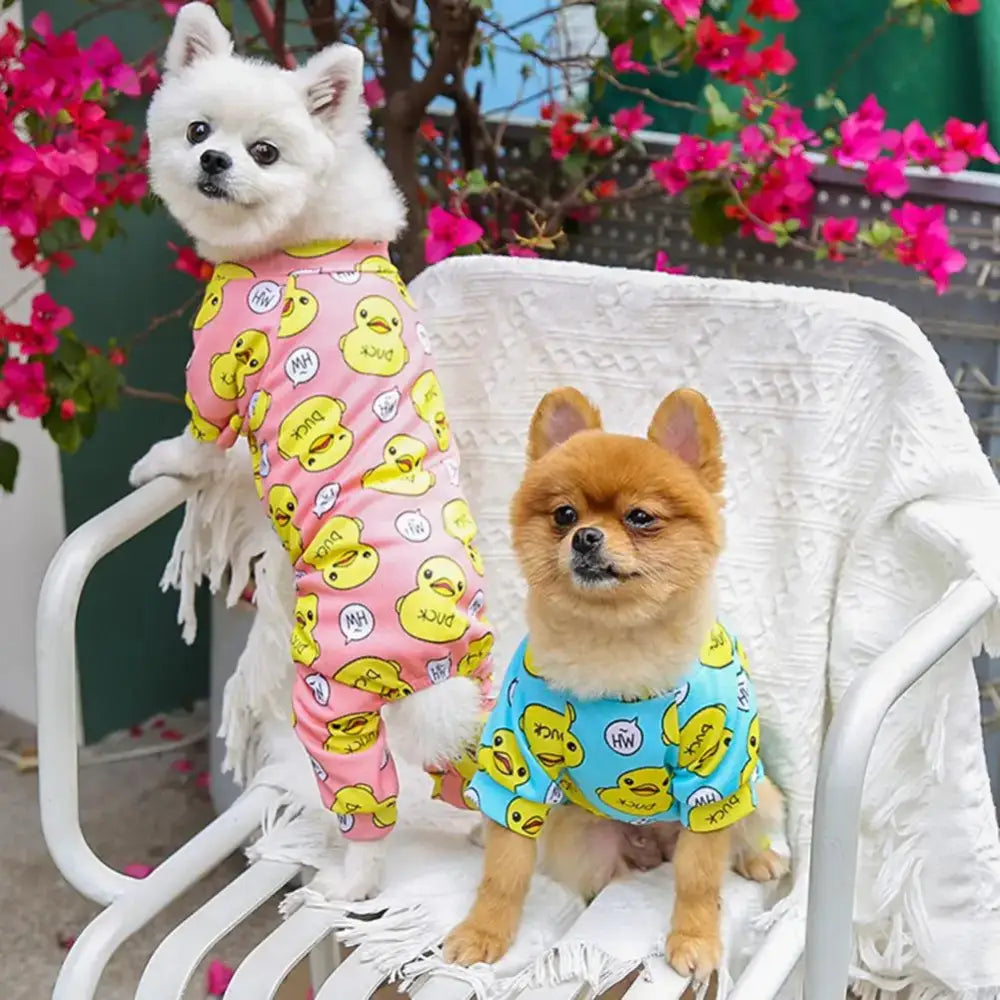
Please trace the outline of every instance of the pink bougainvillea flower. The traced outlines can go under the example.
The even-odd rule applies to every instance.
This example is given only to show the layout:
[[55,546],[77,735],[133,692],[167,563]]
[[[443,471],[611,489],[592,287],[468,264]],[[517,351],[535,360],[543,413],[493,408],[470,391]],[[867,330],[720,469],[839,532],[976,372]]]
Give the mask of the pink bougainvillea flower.
[[759,188],[744,196],[744,205],[727,205],[725,211],[728,216],[741,221],[741,232],[745,235],[753,234],[760,241],[770,243],[776,239],[772,226],[795,220],[803,227],[808,223],[815,189],[811,181],[814,166],[801,151],[793,151],[786,156],[774,159],[759,178]]
[[981,0],[947,0],[949,10],[953,13],[960,15],[969,15],[977,13],[981,8]]
[[814,146],[819,145],[821,141],[815,132],[803,122],[803,109],[779,102],[774,108],[769,119],[769,123],[774,131],[776,142],[786,144],[793,148],[798,145]]
[[1000,156],[988,139],[986,122],[978,126],[964,122],[956,118],[949,118],[945,124],[942,136],[944,149],[941,155],[940,165],[942,170],[950,173],[965,169],[971,159],[981,158],[992,164],[1000,163]]
[[194,768],[193,762],[187,758],[182,758],[171,763],[170,767],[174,772],[182,774],[187,774],[192,772]]
[[621,73],[633,72],[642,75],[648,75],[649,71],[648,67],[632,59],[633,51],[633,42],[631,39],[626,42],[619,44],[611,50],[611,59],[612,65],[616,72]]
[[211,782],[210,776],[207,771],[202,771],[195,777],[195,787],[202,790],[209,790]]
[[428,233],[425,243],[425,258],[428,263],[435,263],[451,255],[459,248],[473,244],[480,240],[484,232],[481,226],[473,220],[460,215],[453,214],[437,204],[431,208],[428,214]]
[[579,114],[561,111],[554,117],[550,135],[550,153],[553,159],[558,161],[566,158],[573,150],[577,143],[582,137],[577,128],[582,119]]
[[124,866],[123,873],[127,876],[138,879],[145,879],[154,870],[154,866],[141,863],[134,863]]
[[907,202],[890,212],[890,217],[902,231],[903,235],[896,243],[895,252],[898,262],[926,275],[934,282],[938,294],[942,294],[948,287],[951,275],[962,270],[966,263],[966,257],[949,243],[949,232],[944,221],[945,206],[939,205],[922,208],[912,203]]
[[108,358],[111,363],[116,366],[123,366],[126,361],[126,355],[120,348],[114,348],[108,353]]
[[383,87],[378,78],[374,77],[365,81],[363,87],[363,97],[366,103],[369,108],[381,108],[385,103],[385,96]]
[[884,127],[887,113],[878,105],[874,95],[869,95],[862,103],[857,111],[850,113],[840,124],[840,142],[834,150],[834,157],[841,166],[861,164],[867,165],[877,158],[886,144]]
[[41,362],[25,362],[15,358],[7,358],[0,369],[0,411],[13,405],[22,417],[29,419],[39,418],[45,415],[51,407],[51,399],[46,390],[44,367]]
[[619,186],[617,181],[613,179],[607,179],[596,182],[591,189],[595,197],[599,199],[605,199],[615,196],[619,191]]
[[778,35],[770,45],[761,50],[760,54],[765,72],[780,76],[788,75],[795,67],[797,63],[796,57],[784,46],[784,35]]
[[653,162],[650,166],[651,172],[655,178],[668,193],[675,195],[684,190],[689,184],[693,174],[714,172],[729,164],[732,150],[732,142],[715,143],[710,140],[690,135],[682,135],[670,159]]
[[441,138],[442,134],[436,127],[431,119],[425,118],[418,129],[422,137],[429,142],[433,142]]
[[898,198],[904,195],[908,189],[908,184],[904,171],[904,160],[880,158],[869,164],[865,178],[865,187],[871,195],[885,195],[891,198]]
[[223,997],[234,976],[234,970],[227,964],[217,959],[213,959],[206,970],[206,991],[210,997]]
[[748,12],[750,16],[760,19],[769,18],[778,21],[793,21],[798,17],[800,12],[795,0],[751,0]]
[[845,258],[841,248],[846,244],[853,244],[859,231],[859,221],[856,217],[836,218],[831,217],[824,220],[821,229],[821,235],[828,248],[828,255],[831,260],[840,261]]
[[769,144],[761,129],[756,125],[749,125],[740,132],[740,145],[744,156],[756,163],[763,163],[770,157],[771,153]]
[[209,281],[214,269],[211,263],[203,259],[189,246],[180,247],[169,241],[167,246],[175,253],[175,258],[172,264],[173,269],[189,275],[200,281]]
[[183,734],[178,730],[170,728],[166,728],[160,731],[160,739],[171,742],[180,742],[183,738]]
[[679,26],[684,27],[688,21],[694,20],[699,17],[702,5],[702,0],[661,0],[662,5],[673,18]]
[[509,256],[523,258],[536,258],[540,256],[537,251],[530,247],[519,244],[513,243],[508,245],[506,249]]
[[687,272],[687,267],[684,265],[671,265],[669,257],[665,251],[659,250],[655,257],[654,266],[654,270],[658,272],[673,274],[683,274]]
[[627,141],[636,133],[652,123],[654,119],[645,112],[644,105],[641,101],[639,104],[631,108],[623,108],[614,113],[611,117],[611,123],[622,140]]
[[60,418],[65,421],[73,419],[76,413],[76,403],[71,399],[64,399],[60,405]]
[[912,121],[902,130],[897,148],[913,163],[920,165],[936,165],[940,159],[940,150],[938,144],[926,131],[920,122]]

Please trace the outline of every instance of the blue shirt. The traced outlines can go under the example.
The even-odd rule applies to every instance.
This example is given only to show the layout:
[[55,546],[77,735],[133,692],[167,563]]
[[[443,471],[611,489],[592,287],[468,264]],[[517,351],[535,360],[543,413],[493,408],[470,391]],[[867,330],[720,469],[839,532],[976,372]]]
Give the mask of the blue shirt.
[[694,831],[721,829],[748,815],[756,806],[756,784],[764,774],[759,758],[759,722],[746,656],[737,638],[716,622],[687,674],[674,689],[643,699],[580,699],[549,685],[544,676],[544,665],[535,663],[527,637],[515,653],[496,704],[485,725],[478,754],[478,769],[466,798],[492,820],[528,837],[538,837],[550,807],[566,800],[599,815],[635,824],[677,820]]

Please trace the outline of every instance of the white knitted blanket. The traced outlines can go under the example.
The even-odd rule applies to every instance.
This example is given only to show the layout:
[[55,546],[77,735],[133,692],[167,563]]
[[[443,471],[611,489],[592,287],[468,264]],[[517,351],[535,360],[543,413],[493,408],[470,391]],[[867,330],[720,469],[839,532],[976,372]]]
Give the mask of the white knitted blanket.
[[[662,396],[683,383],[702,390],[716,410],[726,437],[728,546],[721,569],[721,612],[737,624],[753,659],[767,770],[787,792],[796,886],[780,903],[734,876],[726,901],[728,973],[738,975],[764,928],[780,914],[801,914],[819,747],[829,715],[850,683],[955,581],[974,569],[1000,594],[1000,489],[931,345],[909,319],[883,303],[839,293],[533,261],[475,258],[444,262],[424,273],[412,286],[432,335],[488,567],[491,618],[498,630],[498,666],[505,663],[522,633],[522,588],[508,544],[507,504],[520,475],[529,416],[544,391],[571,383],[598,401],[610,429],[641,433]],[[1000,648],[1000,616],[993,616],[900,701],[883,726],[867,777],[856,897],[853,981],[863,1000],[908,987],[913,1000],[1000,998],[1000,848],[984,761],[972,657],[982,646]],[[243,588],[252,556],[267,553],[256,568],[259,612],[244,656],[227,689],[224,728],[237,774],[291,790],[299,802],[317,802],[306,760],[277,718],[286,718],[291,585],[287,559],[270,534],[248,478],[246,456],[236,453],[190,504],[164,583],[180,587],[186,632],[193,630],[193,586],[207,573],[217,587],[231,567],[231,595]],[[507,996],[522,986],[582,977],[603,987],[662,948],[671,909],[669,868],[608,889],[587,911],[559,889],[539,879],[516,947],[502,968],[463,973],[481,996]],[[372,906],[388,913],[379,921],[360,921],[331,904],[331,923],[362,944],[372,960],[405,977],[441,964],[433,949],[442,934],[463,916],[478,878],[478,852],[461,837],[463,820],[426,800],[419,774],[405,771],[401,818],[386,891]],[[254,856],[290,857],[322,867],[337,860],[311,807],[269,817]],[[308,888],[292,901],[324,905]]]

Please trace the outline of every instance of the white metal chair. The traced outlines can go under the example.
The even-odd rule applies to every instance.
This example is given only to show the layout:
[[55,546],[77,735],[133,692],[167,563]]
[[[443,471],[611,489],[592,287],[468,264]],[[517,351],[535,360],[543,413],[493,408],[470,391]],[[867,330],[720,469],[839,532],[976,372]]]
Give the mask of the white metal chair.
[[[254,833],[265,808],[279,798],[278,790],[252,788],[204,830],[140,881],[112,870],[91,852],[81,831],[78,806],[75,620],[84,583],[98,560],[187,500],[192,486],[162,479],[137,490],[71,533],[53,560],[40,595],[37,628],[41,812],[46,841],[59,870],[79,892],[105,907],[71,948],[52,995],[54,1000],[91,1000],[109,956],[129,937]],[[734,1000],[766,1000],[777,993],[803,958],[805,1000],[844,1000],[852,952],[852,914],[865,772],[880,728],[895,702],[996,607],[995,582],[966,569],[953,586],[866,669],[840,698],[822,749],[816,791],[806,918],[792,912],[776,922],[734,987]],[[355,954],[342,964],[329,933],[329,922],[322,910],[299,909],[255,949],[240,966],[226,996],[231,1000],[261,1000],[272,997],[284,976],[303,956],[310,955],[317,1000],[369,998],[383,978]],[[255,863],[166,937],[150,960],[136,995],[138,1000],[174,1000],[182,995],[196,964],[223,935],[299,873],[298,864],[262,860]],[[448,264],[432,270],[415,285],[424,298],[430,329],[454,330],[456,301],[443,288],[475,297],[485,295],[490,286],[489,265],[474,265],[468,272]],[[631,1000],[677,1000],[687,985],[662,962],[652,962],[625,994]],[[425,1000],[465,1000],[474,994],[469,986],[439,974],[420,979],[411,993]],[[569,1000],[585,994],[581,983],[522,992],[522,998]],[[526,279],[532,297],[543,297],[552,272]],[[613,271],[622,282],[648,280]],[[683,379],[699,384],[697,371],[684,371]],[[790,290],[772,289],[767,294],[779,297]],[[527,308],[523,302],[506,305],[513,310]],[[496,388],[472,387],[471,395]]]

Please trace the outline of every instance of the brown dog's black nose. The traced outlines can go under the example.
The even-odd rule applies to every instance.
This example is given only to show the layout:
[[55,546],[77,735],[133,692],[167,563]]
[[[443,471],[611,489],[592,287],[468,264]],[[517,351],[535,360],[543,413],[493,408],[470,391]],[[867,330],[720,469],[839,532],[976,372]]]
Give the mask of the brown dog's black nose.
[[232,166],[232,160],[226,153],[216,150],[209,149],[204,151],[200,157],[200,164],[203,171],[210,176],[214,176],[223,173]]
[[588,555],[593,553],[600,547],[604,540],[604,535],[602,531],[595,527],[584,527],[577,530],[574,534],[572,540],[572,547],[574,551],[583,555]]

